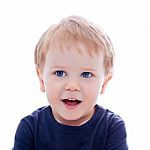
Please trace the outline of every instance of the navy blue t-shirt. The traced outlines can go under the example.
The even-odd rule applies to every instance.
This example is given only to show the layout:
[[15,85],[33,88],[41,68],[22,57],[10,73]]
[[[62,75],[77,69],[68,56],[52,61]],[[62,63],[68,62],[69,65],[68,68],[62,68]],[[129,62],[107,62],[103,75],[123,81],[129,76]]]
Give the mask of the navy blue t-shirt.
[[95,108],[95,112],[93,116],[89,121],[84,124],[80,126],[69,126],[61,124],[56,121],[53,116],[52,111],[50,106],[43,107],[35,111],[30,115],[22,119],[18,126],[15,137],[14,147],[13,150],[129,150],[126,141],[126,132],[125,125],[121,117],[108,110],[96,105]]

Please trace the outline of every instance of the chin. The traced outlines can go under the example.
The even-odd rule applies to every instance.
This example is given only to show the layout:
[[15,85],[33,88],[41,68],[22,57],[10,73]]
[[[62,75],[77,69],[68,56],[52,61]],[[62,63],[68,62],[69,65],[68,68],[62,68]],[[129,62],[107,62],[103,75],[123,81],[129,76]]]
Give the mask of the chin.
[[77,126],[81,125],[86,121],[81,117],[83,116],[79,116],[75,115],[77,116],[69,115],[70,116],[66,115],[68,116],[63,116],[61,121],[63,125],[64,123],[64,125]]
[[81,117],[79,116],[68,115],[70,116],[65,116],[61,117],[64,119],[62,120],[71,121],[75,121],[80,120]]

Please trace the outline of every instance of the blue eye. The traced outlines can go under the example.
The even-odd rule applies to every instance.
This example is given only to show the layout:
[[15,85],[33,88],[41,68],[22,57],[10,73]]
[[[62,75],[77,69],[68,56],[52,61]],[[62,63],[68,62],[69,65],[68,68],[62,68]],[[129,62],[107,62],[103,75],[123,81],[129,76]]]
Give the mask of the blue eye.
[[63,71],[57,71],[55,72],[56,76],[61,77],[65,76],[67,74]]
[[88,78],[92,77],[92,73],[88,72],[84,72],[80,75],[85,78]]

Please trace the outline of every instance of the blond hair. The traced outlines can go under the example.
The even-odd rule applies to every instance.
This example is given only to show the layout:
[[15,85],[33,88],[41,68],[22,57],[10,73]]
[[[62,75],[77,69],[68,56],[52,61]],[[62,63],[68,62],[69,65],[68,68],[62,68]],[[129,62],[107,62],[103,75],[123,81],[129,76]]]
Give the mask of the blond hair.
[[70,16],[68,17],[63,19],[57,24],[50,26],[48,30],[43,34],[36,46],[34,55],[34,59],[36,67],[42,69],[45,62],[47,50],[61,49],[62,51],[67,50],[72,50],[77,49],[80,53],[80,44],[82,44],[87,47],[87,51],[91,57],[93,53],[99,53],[100,51],[103,53],[104,57],[104,64],[106,75],[110,73],[112,74],[113,73],[114,53],[113,47],[111,42],[109,38],[100,27],[97,26],[92,23],[84,18],[77,16]]

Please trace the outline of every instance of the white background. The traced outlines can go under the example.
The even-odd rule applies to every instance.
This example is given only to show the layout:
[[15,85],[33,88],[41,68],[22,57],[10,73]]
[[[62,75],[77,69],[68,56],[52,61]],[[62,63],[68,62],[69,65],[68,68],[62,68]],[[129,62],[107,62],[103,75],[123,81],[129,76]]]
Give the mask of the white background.
[[128,145],[131,150],[146,150],[150,149],[149,143],[150,141],[150,118],[149,116],[150,112],[149,107],[150,95],[149,97],[150,89],[150,40],[150,7],[149,0],[93,0],[89,1],[85,0],[52,0],[3,0],[5,1],[0,0],[0,150],[8,150],[12,148],[14,140],[14,135],[18,124],[21,118],[30,113],[37,108],[48,104],[46,99],[45,94],[41,93],[39,87],[34,65],[33,56],[35,46],[42,33],[53,23],[57,23],[62,18],[69,15],[79,15],[84,17],[103,27],[110,37],[113,43],[116,52],[115,71],[114,77],[109,84],[105,94],[99,98],[99,104],[119,114],[124,120],[126,124],[128,136]]

